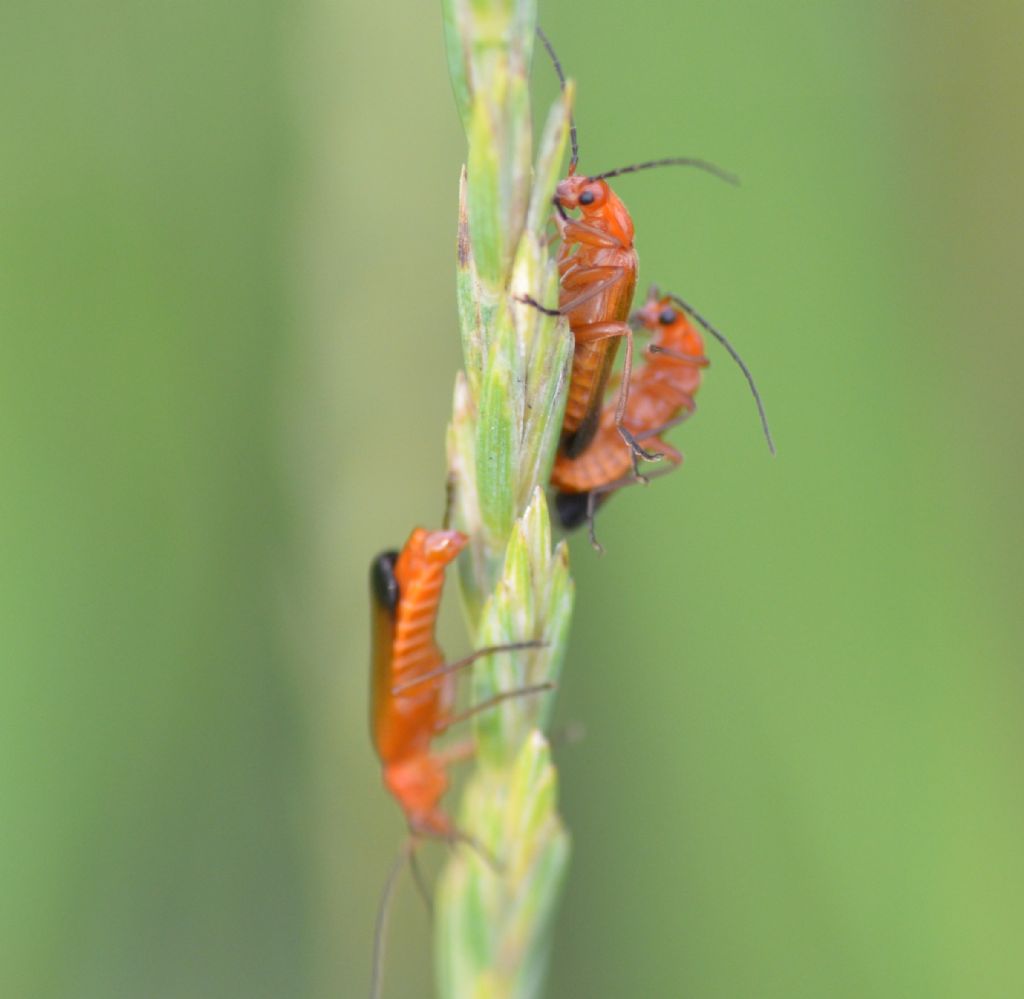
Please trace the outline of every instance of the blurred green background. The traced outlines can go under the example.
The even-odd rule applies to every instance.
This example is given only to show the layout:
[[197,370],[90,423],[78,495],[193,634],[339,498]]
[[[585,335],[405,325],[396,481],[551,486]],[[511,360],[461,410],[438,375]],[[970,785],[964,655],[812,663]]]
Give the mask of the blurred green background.
[[[8,0],[0,14],[0,435],[4,477],[0,515],[0,995],[15,997],[345,997],[365,994],[377,897],[404,827],[382,787],[367,736],[366,566],[372,554],[441,517],[444,429],[458,357],[453,274],[456,179],[464,148],[446,76],[437,3],[342,0],[56,4]],[[1024,7],[1011,1],[569,4],[550,0],[540,14],[577,86],[584,171],[670,154],[705,155],[742,174],[739,192],[692,173],[661,171],[619,182],[637,223],[642,277],[684,293],[732,336],[755,371],[772,418],[780,456],[768,458],[742,377],[717,351],[696,419],[673,436],[688,458],[678,475],[615,498],[600,519],[606,558],[573,540],[579,605],[559,713],[586,725],[587,740],[560,750],[564,811],[576,843],[548,992],[553,997],[1008,997],[1024,995],[1024,833],[1020,471],[1024,137]],[[386,991],[389,999],[430,995],[429,926],[408,882],[394,909]],[[454,616],[444,632],[452,653],[468,647]],[[552,73],[538,62],[538,94],[554,97]]]

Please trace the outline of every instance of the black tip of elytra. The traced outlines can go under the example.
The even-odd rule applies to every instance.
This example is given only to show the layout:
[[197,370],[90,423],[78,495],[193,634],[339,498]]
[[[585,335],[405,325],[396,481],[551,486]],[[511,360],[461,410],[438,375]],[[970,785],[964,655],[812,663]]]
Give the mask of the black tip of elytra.
[[397,580],[395,576],[395,566],[398,556],[398,551],[386,551],[375,557],[371,563],[370,572],[371,591],[377,605],[393,612],[397,606],[399,599],[399,589]]
[[558,520],[563,530],[570,531],[577,529],[587,521],[587,514],[589,493],[566,493],[560,492],[555,495],[555,508]]

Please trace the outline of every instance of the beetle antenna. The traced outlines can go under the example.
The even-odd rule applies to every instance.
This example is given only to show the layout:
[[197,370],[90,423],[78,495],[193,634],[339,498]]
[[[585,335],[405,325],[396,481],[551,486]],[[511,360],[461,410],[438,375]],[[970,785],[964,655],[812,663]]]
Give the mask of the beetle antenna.
[[402,846],[388,874],[382,894],[375,927],[373,957],[370,991],[370,999],[380,999],[383,977],[384,946],[390,907],[398,877],[415,850],[415,841],[411,836]]
[[691,306],[675,294],[668,293],[668,297],[689,315],[705,330],[721,343],[742,371],[749,385],[757,406],[761,421],[762,427],[770,452],[774,456],[776,452],[767,417],[763,403],[751,372],[739,354],[726,338],[699,313]]
[[[566,89],[567,81],[561,64],[549,39],[539,26],[535,29],[537,36],[546,50],[551,60],[563,91]],[[570,112],[569,120],[570,130],[571,159],[569,169],[570,174],[574,173],[579,159],[578,150],[577,132],[574,115]]]
[[428,919],[433,919],[433,904],[431,894],[418,861],[418,854],[415,850],[409,853],[409,863],[410,869],[415,885],[426,908]]
[[592,180],[600,180],[653,168],[673,165],[694,167],[710,174],[734,186],[739,186],[739,180],[737,176],[712,163],[701,159],[672,157],[627,166],[591,176]]

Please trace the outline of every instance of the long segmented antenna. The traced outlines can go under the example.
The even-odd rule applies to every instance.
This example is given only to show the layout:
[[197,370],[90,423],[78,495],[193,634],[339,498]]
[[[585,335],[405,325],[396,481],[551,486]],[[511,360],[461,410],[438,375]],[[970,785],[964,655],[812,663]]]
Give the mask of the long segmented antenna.
[[668,297],[673,301],[705,330],[721,343],[742,371],[749,385],[757,406],[763,430],[770,452],[774,456],[776,451],[764,406],[751,372],[739,354],[726,338],[699,313],[691,306],[677,295],[669,293]]
[[632,165],[589,176],[594,180],[601,180],[653,168],[673,165],[694,167],[710,174],[734,186],[739,186],[739,180],[736,175],[708,161],[695,158],[671,157]]
[[415,886],[423,902],[427,912],[428,920],[433,920],[433,902],[431,894],[418,861],[418,854],[415,850],[409,853],[409,865]]
[[[734,186],[739,186],[739,180],[736,175],[708,161],[695,158],[671,157],[631,165],[591,176],[590,179],[601,180],[626,174],[663,166],[690,166],[704,171]],[[539,25],[536,29],[536,34],[547,52],[560,82],[562,90],[566,89],[567,81],[563,68],[550,40]],[[568,173],[575,174],[579,158],[578,139],[574,115],[570,111],[570,134],[571,156]]]
[[[536,30],[537,35],[547,52],[552,62],[564,93],[567,83],[563,69],[550,41],[539,25]],[[569,173],[574,175],[579,157],[577,135],[574,115],[570,112],[569,120],[570,132],[571,158],[569,168]]]
[[383,977],[384,945],[391,900],[398,877],[406,863],[410,860],[416,845],[415,841],[411,836],[403,844],[390,870],[383,890],[375,928],[373,959],[370,990],[370,999],[380,999]]

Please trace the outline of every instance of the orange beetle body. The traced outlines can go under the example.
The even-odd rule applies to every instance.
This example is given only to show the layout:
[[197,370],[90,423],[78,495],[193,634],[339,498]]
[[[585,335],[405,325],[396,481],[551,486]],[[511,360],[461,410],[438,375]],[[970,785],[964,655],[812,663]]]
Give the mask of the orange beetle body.
[[419,527],[413,531],[401,553],[386,552],[376,558],[371,567],[371,587],[373,608],[371,729],[374,745],[383,765],[384,782],[405,813],[413,831],[444,837],[453,834],[452,822],[437,805],[448,786],[444,760],[432,752],[431,743],[444,728],[454,701],[455,676],[445,675],[418,684],[410,689],[396,693],[394,689],[444,665],[444,657],[435,640],[435,628],[446,567],[457,557],[469,539],[459,531],[428,531]]
[[412,532],[401,552],[387,551],[372,560],[370,575],[372,616],[371,701],[370,724],[373,744],[382,764],[384,783],[404,813],[411,832],[385,884],[375,931],[371,997],[379,997],[383,973],[383,949],[388,906],[400,869],[411,862],[419,839],[424,836],[469,844],[494,865],[493,859],[473,837],[461,832],[439,804],[448,786],[447,767],[476,753],[473,739],[436,749],[432,742],[453,725],[511,698],[551,691],[554,683],[546,681],[499,693],[459,714],[452,714],[455,698],[456,672],[478,660],[496,653],[544,646],[543,640],[529,640],[485,647],[454,663],[446,663],[434,637],[445,572],[469,541],[466,535],[454,530],[429,531],[418,527]]
[[[653,460],[657,457],[643,449],[624,418],[631,385],[632,331],[627,321],[637,280],[638,260],[634,245],[634,227],[627,208],[606,183],[609,178],[665,166],[694,167],[735,185],[736,178],[708,161],[689,157],[671,157],[637,163],[590,176],[576,175],[579,153],[575,123],[570,115],[569,128],[571,155],[568,176],[557,185],[554,200],[561,247],[558,258],[560,289],[558,314],[566,316],[575,340],[573,364],[560,445],[561,458],[576,459],[588,449],[602,424],[601,407],[621,337],[627,339],[621,386],[613,422],[627,448],[626,452],[636,474],[637,458]],[[550,40],[539,27],[536,34],[547,52],[564,91],[567,80]],[[549,313],[553,313],[531,299],[523,299]],[[578,219],[566,214],[579,209]]]
[[[658,297],[653,291],[645,305],[637,314],[637,319],[654,334],[644,366],[631,376],[624,421],[627,428],[638,440],[659,451],[675,466],[682,462],[682,455],[656,435],[695,409],[694,396],[701,385],[702,371],[709,363],[705,357],[702,337],[669,297]],[[597,490],[607,493],[634,480],[631,454],[621,447],[621,440],[615,421],[615,404],[608,404],[602,411],[599,428],[589,448],[579,458],[571,459],[565,453],[558,454],[550,481],[562,497],[572,494],[587,494]],[[580,504],[563,500],[560,506],[568,510],[580,508]],[[575,526],[580,522],[575,517],[570,525],[563,517],[563,527]]]
[[[637,280],[638,260],[634,245],[634,227],[626,207],[605,181],[571,174],[556,186],[557,223],[562,243],[558,258],[560,281],[559,312],[567,317],[575,340],[571,380],[563,423],[562,452],[574,458],[587,449],[598,430],[602,402],[621,336],[630,337],[628,319]],[[579,208],[580,218],[570,218],[565,212]]]

